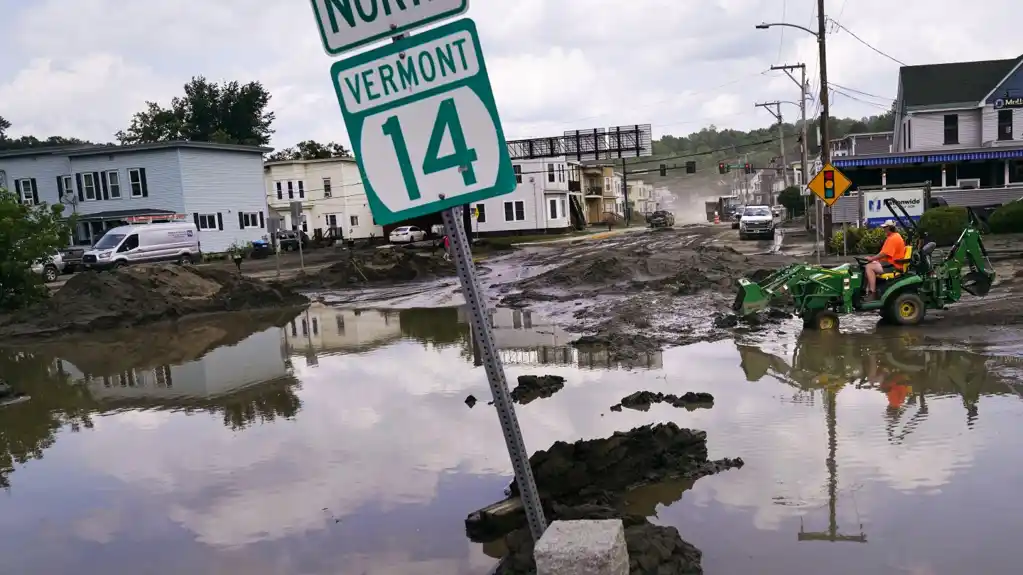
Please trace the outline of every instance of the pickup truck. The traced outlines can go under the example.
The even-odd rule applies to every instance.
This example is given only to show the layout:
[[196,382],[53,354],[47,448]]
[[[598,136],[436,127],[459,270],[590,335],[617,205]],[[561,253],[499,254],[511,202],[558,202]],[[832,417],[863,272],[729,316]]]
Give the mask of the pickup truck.
[[64,271],[65,265],[61,254],[57,253],[47,261],[34,264],[31,268],[33,272],[42,275],[45,282],[50,283],[55,282]]
[[765,205],[759,206],[746,206],[743,211],[739,225],[739,232],[740,240],[745,240],[754,237],[763,237],[767,239],[773,239],[775,230],[774,216],[770,207]]

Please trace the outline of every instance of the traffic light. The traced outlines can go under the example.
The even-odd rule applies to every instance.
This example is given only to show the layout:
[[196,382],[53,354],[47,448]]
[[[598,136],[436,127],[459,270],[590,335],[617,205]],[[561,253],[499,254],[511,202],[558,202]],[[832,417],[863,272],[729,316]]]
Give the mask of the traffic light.
[[825,199],[833,199],[835,196],[835,185],[834,170],[824,170],[823,175],[824,181],[825,195]]
[[665,177],[667,174],[667,168],[666,164],[660,164],[659,170],[660,176]]
[[686,164],[686,173],[689,174],[694,174],[696,171],[696,162],[694,161],[687,161]]
[[753,170],[751,164],[747,163],[744,165],[745,173],[748,174],[752,174]]
[[722,162],[723,163],[719,163],[719,174],[725,174],[727,170],[727,168],[726,164]]

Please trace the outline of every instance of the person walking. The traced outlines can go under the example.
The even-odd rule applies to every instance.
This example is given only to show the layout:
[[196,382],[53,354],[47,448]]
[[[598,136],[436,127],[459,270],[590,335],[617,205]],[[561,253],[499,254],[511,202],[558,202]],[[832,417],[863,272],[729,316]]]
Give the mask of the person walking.
[[446,262],[451,260],[449,238],[447,234],[443,238],[444,253],[443,258]]

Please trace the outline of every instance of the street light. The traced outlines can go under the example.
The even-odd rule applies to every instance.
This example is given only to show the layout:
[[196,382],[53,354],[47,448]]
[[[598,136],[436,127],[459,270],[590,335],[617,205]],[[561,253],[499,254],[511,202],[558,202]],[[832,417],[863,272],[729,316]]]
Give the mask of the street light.
[[765,30],[774,27],[790,27],[799,29],[804,31],[819,38],[820,38],[819,34],[808,28],[798,25],[787,23],[763,23],[756,25],[756,29],[761,29]]
[[[828,91],[826,43],[826,18],[824,6],[824,0],[817,0],[818,27],[817,31],[795,24],[785,23],[762,23],[755,26],[756,29],[764,30],[774,27],[786,27],[798,29],[808,33],[816,37],[819,49],[820,91],[820,153],[822,166],[830,163],[829,134],[829,125],[830,117]],[[825,205],[823,214],[824,250],[827,252],[832,230],[831,208]]]

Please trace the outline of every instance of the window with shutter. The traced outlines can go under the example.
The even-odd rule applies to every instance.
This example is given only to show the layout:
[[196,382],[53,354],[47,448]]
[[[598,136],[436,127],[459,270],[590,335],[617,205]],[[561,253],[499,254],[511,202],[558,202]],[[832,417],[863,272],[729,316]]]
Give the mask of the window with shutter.
[[275,183],[276,193],[277,199],[281,200],[283,197],[282,183],[279,181]]
[[288,198],[290,199],[294,199],[294,191],[293,184],[292,180],[287,182],[287,186]]
[[301,181],[297,181],[299,198],[303,200],[305,196],[304,193],[304,182],[300,180]]

